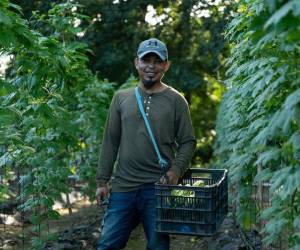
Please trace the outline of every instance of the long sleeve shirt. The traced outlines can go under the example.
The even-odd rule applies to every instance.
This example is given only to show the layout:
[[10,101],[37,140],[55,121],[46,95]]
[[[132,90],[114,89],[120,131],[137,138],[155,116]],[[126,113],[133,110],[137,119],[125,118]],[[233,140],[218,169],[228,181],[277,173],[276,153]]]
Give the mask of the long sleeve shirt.
[[[108,181],[114,175],[112,179],[112,191],[122,192],[137,190],[141,185],[158,181],[163,173],[158,163],[158,159],[144,121],[138,107],[137,102],[133,88],[119,91],[113,97],[106,122],[98,165],[97,180],[99,187]],[[149,94],[139,88],[139,93],[141,94],[146,115],[149,121],[154,136],[160,152],[163,158],[169,162],[172,169],[178,177],[182,176],[188,167],[196,146],[196,141],[187,102],[181,94],[172,87],[168,87],[161,92]]]

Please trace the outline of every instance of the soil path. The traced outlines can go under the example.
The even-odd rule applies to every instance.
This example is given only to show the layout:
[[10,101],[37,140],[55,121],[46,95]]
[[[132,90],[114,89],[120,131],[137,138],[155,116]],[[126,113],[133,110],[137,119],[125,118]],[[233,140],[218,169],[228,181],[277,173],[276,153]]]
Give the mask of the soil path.
[[[61,250],[65,249],[80,250],[84,249],[88,250],[93,249],[97,249],[97,242],[100,236],[100,224],[103,213],[102,209],[94,203],[90,204],[86,199],[73,204],[73,215],[68,215],[68,209],[58,209],[62,217],[57,221],[51,221],[49,224],[49,233],[58,232],[58,238],[56,241],[49,243],[45,249],[50,250]],[[244,234],[239,227],[235,226],[234,222],[231,218],[226,218],[217,234],[212,237],[196,237],[175,235],[171,235],[171,245],[170,250],[225,250],[260,249],[259,241],[259,237],[253,233]],[[2,241],[2,247],[0,244],[0,249],[8,249],[25,250],[30,249],[29,234],[30,225],[25,228],[18,226],[6,226],[4,231],[0,229]],[[139,250],[146,249],[146,242],[141,225],[134,230],[126,247],[125,250]]]

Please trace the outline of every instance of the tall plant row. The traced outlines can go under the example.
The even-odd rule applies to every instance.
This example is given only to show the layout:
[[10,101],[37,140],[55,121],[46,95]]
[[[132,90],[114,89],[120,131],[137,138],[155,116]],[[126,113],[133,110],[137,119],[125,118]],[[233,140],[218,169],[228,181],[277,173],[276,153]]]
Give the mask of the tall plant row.
[[[251,223],[250,212],[258,214],[263,225],[261,229],[265,244],[270,245],[283,238],[287,240],[288,249],[299,249],[300,245],[300,52],[300,2],[296,0],[283,1],[279,0],[241,0],[237,7],[237,13],[227,28],[226,36],[231,45],[231,54],[227,62],[228,67],[226,84],[228,90],[223,98],[217,119],[217,138],[215,146],[215,154],[219,165],[227,167],[230,171],[230,177],[233,193],[233,202],[237,203],[238,220],[248,229]],[[271,204],[268,208],[253,202],[253,187],[263,183],[270,184]]]
[[109,102],[113,92],[112,84],[98,80],[87,67],[87,56],[88,50],[85,44],[78,42],[75,35],[82,30],[75,23],[86,18],[77,11],[81,6],[70,2],[54,6],[49,12],[47,16],[35,16],[35,24],[41,23],[47,30],[48,35],[44,35],[35,30],[31,30],[28,25],[21,17],[21,9],[5,0],[0,2],[0,44],[1,52],[13,55],[14,59],[6,77],[1,79],[0,92],[0,163],[1,177],[0,200],[5,200],[7,189],[9,174],[18,172],[20,177],[21,191],[17,197],[20,201],[22,211],[31,211],[30,221],[35,225],[33,229],[32,245],[33,249],[41,249],[51,235],[47,233],[47,220],[58,218],[59,214],[53,209],[54,200],[60,199],[61,193],[69,193],[68,175],[75,174],[80,178],[88,182],[86,192],[92,197],[95,186],[95,174],[101,133]]

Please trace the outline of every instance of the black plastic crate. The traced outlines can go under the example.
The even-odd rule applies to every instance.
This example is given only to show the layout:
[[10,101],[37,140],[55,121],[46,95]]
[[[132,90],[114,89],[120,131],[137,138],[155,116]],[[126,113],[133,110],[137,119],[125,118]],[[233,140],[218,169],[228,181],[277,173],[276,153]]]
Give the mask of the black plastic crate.
[[[228,193],[227,170],[223,169],[208,169],[192,168],[187,171],[184,177],[180,180],[179,185],[164,185],[157,183],[155,184],[156,206],[156,231],[174,234],[180,234],[206,236],[211,236],[218,230],[228,211]],[[202,187],[196,187],[192,186],[195,182],[200,180],[204,182]]]

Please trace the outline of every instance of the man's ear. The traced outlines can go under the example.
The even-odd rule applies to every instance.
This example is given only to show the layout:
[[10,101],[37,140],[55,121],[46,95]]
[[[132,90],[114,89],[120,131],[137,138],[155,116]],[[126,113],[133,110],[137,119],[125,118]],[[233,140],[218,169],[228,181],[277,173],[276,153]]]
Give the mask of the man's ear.
[[137,68],[137,71],[139,67],[138,63],[139,64],[138,58],[135,58],[134,62],[136,70]]
[[167,72],[171,64],[171,61],[166,61],[164,68],[164,71]]

